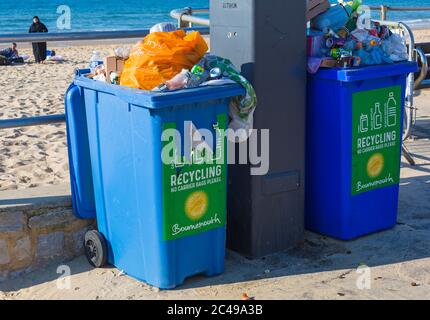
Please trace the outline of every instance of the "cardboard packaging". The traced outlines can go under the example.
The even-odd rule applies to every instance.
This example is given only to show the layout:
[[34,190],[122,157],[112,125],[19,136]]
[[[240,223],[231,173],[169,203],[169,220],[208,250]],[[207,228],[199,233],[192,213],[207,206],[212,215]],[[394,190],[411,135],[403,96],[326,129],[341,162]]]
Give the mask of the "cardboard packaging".
[[110,83],[110,76],[111,72],[115,72],[119,74],[119,76],[122,72],[124,67],[125,60],[121,58],[118,58],[114,56],[110,56],[106,58],[105,57],[104,66],[105,64],[106,76],[106,81]]
[[337,60],[330,58],[326,58],[328,59],[323,59],[321,63],[320,67],[329,68],[334,68],[339,66],[339,62]]
[[328,0],[307,0],[307,7],[306,18],[308,22],[312,19],[328,10],[331,6]]

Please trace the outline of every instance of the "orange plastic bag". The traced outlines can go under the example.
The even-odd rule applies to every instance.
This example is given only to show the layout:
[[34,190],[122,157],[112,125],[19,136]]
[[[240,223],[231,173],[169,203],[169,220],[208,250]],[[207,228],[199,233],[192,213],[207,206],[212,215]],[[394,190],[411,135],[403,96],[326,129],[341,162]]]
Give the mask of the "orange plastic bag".
[[158,32],[150,34],[132,48],[129,59],[125,62],[123,71],[121,75],[120,84],[124,86],[146,90],[151,90],[163,83],[169,80],[184,69],[191,69],[204,55],[208,51],[208,46],[198,31],[187,34],[182,30],[172,32]]

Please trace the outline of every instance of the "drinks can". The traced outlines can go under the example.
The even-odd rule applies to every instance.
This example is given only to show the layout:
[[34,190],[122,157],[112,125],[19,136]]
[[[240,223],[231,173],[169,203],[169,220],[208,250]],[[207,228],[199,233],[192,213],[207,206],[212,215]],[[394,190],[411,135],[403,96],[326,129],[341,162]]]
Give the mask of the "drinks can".
[[217,67],[210,70],[210,78],[213,80],[220,79],[222,76],[222,70],[219,68]]

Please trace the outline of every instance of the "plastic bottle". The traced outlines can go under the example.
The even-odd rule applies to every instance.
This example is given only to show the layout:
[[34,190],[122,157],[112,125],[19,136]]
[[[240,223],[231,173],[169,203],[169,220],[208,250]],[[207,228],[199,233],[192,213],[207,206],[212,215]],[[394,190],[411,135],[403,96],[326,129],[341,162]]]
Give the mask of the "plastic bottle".
[[155,25],[150,29],[150,33],[161,32],[169,32],[176,31],[177,29],[175,25],[169,22],[165,22],[163,23],[159,23]]
[[326,40],[326,46],[329,48],[338,47],[342,47],[346,44],[346,40],[342,38],[338,38],[330,37]]
[[112,84],[114,84],[119,85],[120,83],[120,79],[118,73],[114,72],[111,72],[109,77],[111,85]]
[[190,78],[190,73],[188,70],[184,69],[182,71],[170,80],[166,82],[167,89],[170,90],[176,90],[184,88],[187,84]]
[[352,4],[352,11],[349,16],[349,18],[345,25],[345,26],[347,30],[356,30],[357,28],[357,24],[358,18],[360,14],[359,14],[358,10],[362,4],[362,1],[360,0],[354,0]]
[[362,7],[362,2],[364,1],[360,0],[354,0],[352,6],[352,11],[354,12],[358,10],[361,5]]
[[352,52],[349,51],[342,48],[335,48],[330,51],[330,56],[335,59],[338,59],[342,56],[352,56]]
[[156,91],[177,90],[185,88],[191,88],[199,86],[202,83],[206,81],[209,77],[209,72],[197,65],[192,68],[192,71],[184,69],[178,74],[170,80],[154,89]]
[[93,52],[92,56],[90,60],[90,64],[89,66],[91,70],[92,73],[96,67],[103,64],[103,61],[100,56],[100,52],[98,51],[93,51]]
[[187,89],[188,88],[196,87],[200,85],[204,82],[208,80],[210,76],[209,72],[205,69],[205,66],[200,64],[196,64],[191,70],[189,74],[189,79],[186,85]]

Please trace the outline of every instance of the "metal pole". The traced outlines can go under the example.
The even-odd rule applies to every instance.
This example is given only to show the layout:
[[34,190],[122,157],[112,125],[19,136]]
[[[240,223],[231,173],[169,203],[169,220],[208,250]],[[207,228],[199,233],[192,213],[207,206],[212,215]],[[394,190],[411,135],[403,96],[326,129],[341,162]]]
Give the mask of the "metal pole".
[[389,8],[387,6],[383,5],[381,5],[381,20],[385,21],[386,19],[387,21],[387,13]]
[[426,79],[429,69],[428,61],[427,57],[422,48],[417,48],[416,50],[417,56],[421,61],[421,71],[419,77],[415,80],[414,89],[419,89],[420,85],[421,85],[422,81]]
[[65,122],[65,114],[58,114],[54,115],[43,116],[31,117],[27,117],[14,119],[10,119],[0,120],[0,130],[3,129],[16,128],[32,126],[43,125],[50,124],[61,123]]
[[[414,77],[415,77],[414,73],[410,73],[408,77],[407,82],[407,98],[405,103],[408,110],[407,114],[408,118],[407,125],[404,136],[404,140],[409,138],[411,136],[414,119],[414,114],[415,110],[414,105]],[[399,27],[403,29],[408,35],[409,39],[409,61],[416,61],[415,56],[415,39],[414,34],[408,25],[402,22],[399,22]]]
[[402,147],[402,154],[411,166],[415,166],[416,164],[416,163],[412,156],[403,144]]
[[179,25],[182,25],[187,22],[192,24],[196,24],[205,26],[209,27],[210,25],[210,20],[205,18],[197,17],[192,15],[193,11],[196,12],[202,12],[202,10],[197,11],[192,9],[188,7],[185,8],[172,10],[170,14],[171,17],[177,20]]

